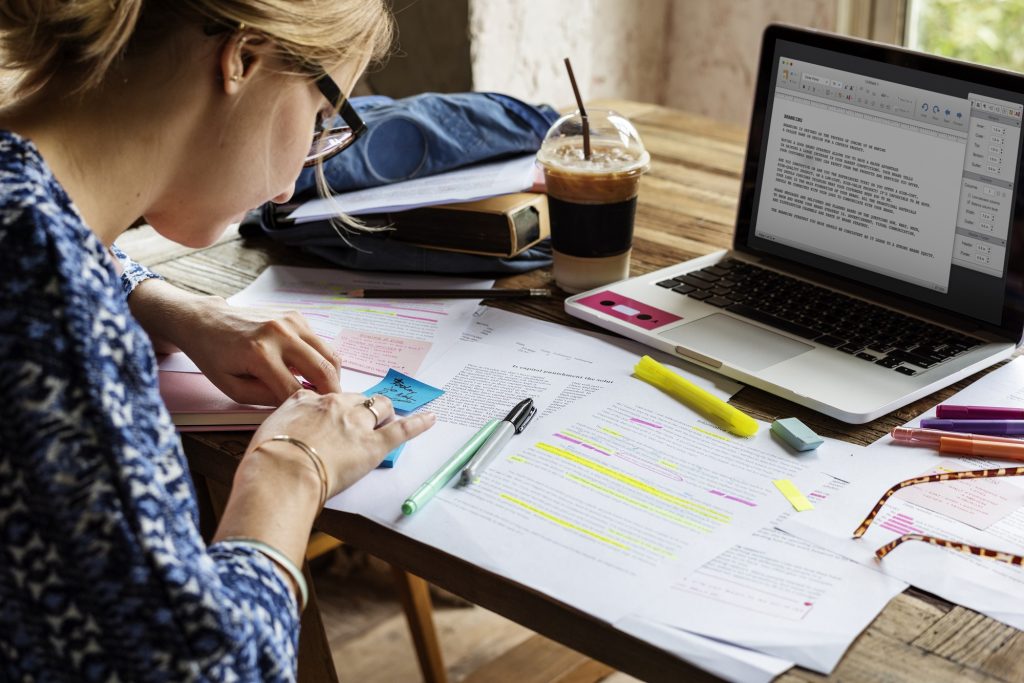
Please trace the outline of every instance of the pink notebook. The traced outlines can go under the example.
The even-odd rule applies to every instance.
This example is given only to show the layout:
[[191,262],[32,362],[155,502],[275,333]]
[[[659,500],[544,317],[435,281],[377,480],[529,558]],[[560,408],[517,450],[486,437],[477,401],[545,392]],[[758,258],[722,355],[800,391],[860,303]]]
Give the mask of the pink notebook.
[[159,372],[160,393],[179,431],[254,430],[274,409],[269,407],[240,404],[232,400],[217,388],[205,375],[185,372]]

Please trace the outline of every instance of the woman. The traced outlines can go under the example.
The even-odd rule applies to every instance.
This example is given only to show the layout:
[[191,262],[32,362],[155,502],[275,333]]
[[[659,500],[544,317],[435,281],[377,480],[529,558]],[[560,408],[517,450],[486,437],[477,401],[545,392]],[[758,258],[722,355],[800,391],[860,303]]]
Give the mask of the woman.
[[[128,260],[113,247],[115,239],[140,215],[165,236],[189,246],[207,245],[248,209],[269,200],[286,201],[301,167],[333,149],[322,136],[312,145],[314,125],[337,112],[361,70],[390,40],[390,20],[380,0],[10,0],[0,4],[0,54],[20,75],[0,114],[0,539],[0,680],[272,680],[293,678],[303,580],[298,571],[313,520],[324,500],[363,476],[393,448],[432,425],[430,414],[396,420],[387,399],[341,393],[332,352],[297,315],[270,322],[230,309],[222,300],[185,294]],[[239,467],[222,523],[209,547],[198,537],[196,501],[178,439],[157,391],[153,350],[182,349],[236,401],[281,404],[256,433]],[[317,386],[321,394],[299,389],[293,370]]]

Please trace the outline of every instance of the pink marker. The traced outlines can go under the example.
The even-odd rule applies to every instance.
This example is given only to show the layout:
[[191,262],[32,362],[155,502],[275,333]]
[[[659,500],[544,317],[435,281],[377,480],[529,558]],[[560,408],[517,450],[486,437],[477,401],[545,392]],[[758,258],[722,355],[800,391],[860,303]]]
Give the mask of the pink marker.
[[1024,408],[973,406],[961,406],[944,404],[937,407],[937,418],[970,420],[981,419],[992,419],[1017,420],[1024,419]]
[[[892,430],[891,436],[894,440],[904,443],[939,447],[942,437],[965,438],[966,434],[959,432],[953,432],[933,429],[898,427]],[[984,435],[975,437],[976,439],[985,441],[1021,444],[1024,443],[1019,439],[1004,437]]]

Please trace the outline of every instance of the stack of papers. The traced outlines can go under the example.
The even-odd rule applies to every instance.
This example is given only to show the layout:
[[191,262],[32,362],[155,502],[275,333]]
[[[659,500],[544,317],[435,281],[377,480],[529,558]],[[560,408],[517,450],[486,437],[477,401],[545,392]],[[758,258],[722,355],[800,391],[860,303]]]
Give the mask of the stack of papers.
[[[232,305],[258,309],[270,315],[291,311],[301,312],[314,331],[338,352],[344,369],[381,377],[393,368],[411,376],[456,340],[471,321],[480,300],[368,299],[347,297],[344,293],[359,289],[452,289],[456,288],[485,289],[493,285],[494,280],[357,272],[337,270],[273,266],[264,270],[254,282],[227,301]],[[158,365],[161,372],[201,372],[182,352],[163,357]]]
[[[890,498],[862,539],[852,540],[852,535],[888,488],[900,481],[941,471],[956,471],[1006,467],[1006,461],[942,456],[929,448],[901,445],[884,438],[859,454],[840,475],[849,483],[834,501],[818,510],[786,521],[781,528],[884,575],[901,580],[1020,629],[1024,629],[1024,569],[919,542],[907,542],[878,562],[873,552],[905,533],[921,533],[1015,554],[1024,554],[1024,476],[959,482],[932,483],[903,490]],[[1024,407],[1024,359],[1018,359],[992,372],[948,400],[951,404]],[[933,410],[908,424],[915,427],[922,418],[935,416]]]
[[[821,506],[844,484],[827,471],[844,469],[857,447],[830,440],[813,453],[796,455],[764,426],[756,437],[741,439],[724,432],[663,393],[630,376],[637,359],[651,349],[598,334],[589,335],[487,307],[480,311],[458,345],[423,371],[420,378],[448,392],[432,406],[439,424],[410,444],[401,468],[389,473],[375,472],[328,503],[328,507],[360,514],[565,602],[671,651],[729,680],[768,680],[795,663],[827,674],[848,646],[904,584],[773,528],[796,512],[771,482],[786,478]],[[478,425],[530,394],[543,412],[470,487],[444,489],[421,511],[406,519],[399,511],[401,503]],[[730,397],[740,386],[662,356],[657,357],[722,399]]]
[[488,163],[422,178],[336,195],[331,200],[319,199],[307,201],[289,215],[288,219],[298,223],[327,219],[336,216],[338,209],[350,215],[361,215],[393,212],[428,206],[471,201],[529,190],[535,185],[535,155],[530,154],[503,161]]
[[[795,663],[827,675],[851,643],[895,595],[910,583],[1024,628],[1024,576],[1018,568],[909,543],[878,564],[871,553],[906,527],[1013,552],[1024,552],[1024,480],[985,481],[982,487],[895,496],[863,541],[849,541],[850,534],[884,490],[899,480],[942,468],[978,468],[996,464],[939,457],[934,452],[880,443],[867,449],[829,439],[814,452],[798,453],[771,435],[767,424],[747,440],[729,434],[676,400],[630,375],[640,355],[649,354],[714,395],[727,400],[740,385],[629,341],[579,331],[463,301],[346,300],[339,292],[364,286],[453,286],[453,281],[273,267],[231,302],[277,310],[298,309],[345,358],[342,380],[345,390],[364,391],[394,367],[443,392],[427,406],[439,417],[433,428],[408,444],[398,467],[373,472],[327,503],[330,508],[360,514],[591,614],[728,680],[767,681]],[[401,503],[489,418],[500,417],[526,396],[533,398],[540,411],[523,435],[514,437],[473,485],[458,488],[454,481],[411,517],[401,514]],[[1024,406],[1024,359],[992,373],[958,397],[958,402]],[[788,479],[815,507],[799,514],[772,482]],[[187,359],[169,359],[161,369],[189,370]],[[468,279],[461,286],[488,286]]]

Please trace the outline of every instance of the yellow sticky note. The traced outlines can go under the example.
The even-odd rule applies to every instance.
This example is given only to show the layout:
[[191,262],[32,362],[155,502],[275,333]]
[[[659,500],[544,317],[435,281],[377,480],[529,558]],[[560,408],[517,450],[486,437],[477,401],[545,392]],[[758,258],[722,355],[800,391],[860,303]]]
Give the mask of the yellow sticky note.
[[796,487],[790,480],[779,479],[772,482],[777,488],[793,506],[796,511],[800,512],[813,509],[813,505]]

